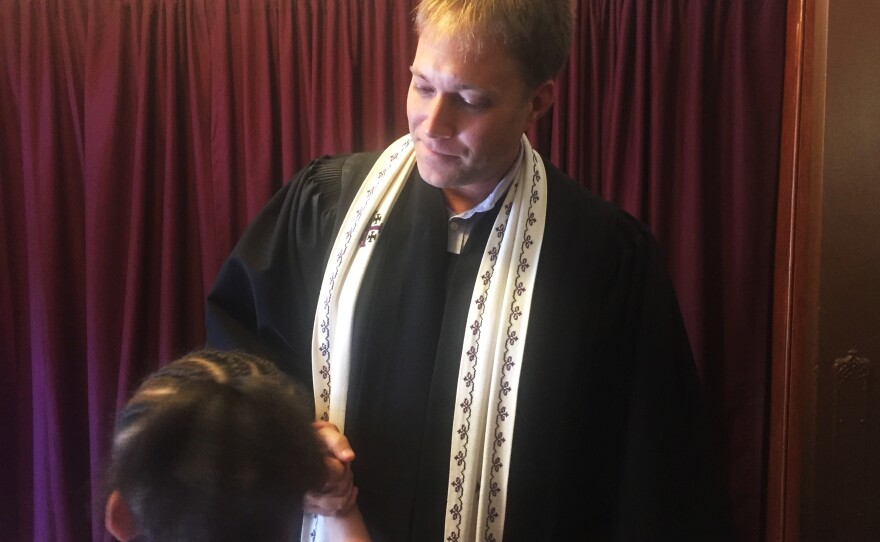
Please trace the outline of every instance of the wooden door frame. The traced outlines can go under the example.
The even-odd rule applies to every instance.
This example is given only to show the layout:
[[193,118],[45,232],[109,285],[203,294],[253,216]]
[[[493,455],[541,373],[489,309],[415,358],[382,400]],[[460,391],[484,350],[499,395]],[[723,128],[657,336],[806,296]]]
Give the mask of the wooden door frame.
[[828,0],[788,0],[780,162],[777,209],[771,357],[768,465],[767,469],[765,542],[797,542],[800,538],[803,516],[810,513],[811,491],[812,437],[815,433],[815,368],[818,357],[818,309],[824,128],[825,72],[827,52]]

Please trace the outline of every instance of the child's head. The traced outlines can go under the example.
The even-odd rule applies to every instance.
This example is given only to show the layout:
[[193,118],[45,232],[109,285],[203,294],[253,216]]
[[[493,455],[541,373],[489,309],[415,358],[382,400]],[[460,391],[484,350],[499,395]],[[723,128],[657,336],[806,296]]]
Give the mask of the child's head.
[[154,542],[189,541],[286,540],[306,492],[321,489],[325,479],[323,451],[311,425],[312,417],[306,395],[268,361],[242,353],[200,349],[157,370],[146,379],[118,416],[114,437],[108,484],[113,491],[107,503],[107,527],[116,537],[126,541],[139,533]]

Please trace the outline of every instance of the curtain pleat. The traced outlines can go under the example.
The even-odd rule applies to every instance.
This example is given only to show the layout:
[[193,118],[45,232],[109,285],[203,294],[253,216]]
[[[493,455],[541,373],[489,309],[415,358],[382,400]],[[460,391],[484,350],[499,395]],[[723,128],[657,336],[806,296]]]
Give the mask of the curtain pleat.
[[[20,511],[21,518],[28,513],[30,501],[40,504],[45,513],[30,525],[21,520],[12,530],[20,536],[44,540],[72,541],[87,538],[90,529],[82,520],[87,510],[76,507],[90,496],[87,481],[78,475],[88,471],[89,429],[87,416],[87,370],[84,363],[75,363],[85,357],[84,217],[83,138],[83,59],[86,30],[84,5],[58,1],[3,4],[3,12],[18,18],[15,29],[4,21],[4,51],[10,30],[19,42],[11,47],[20,54],[14,65],[20,70],[7,72],[11,84],[18,87],[18,112],[27,122],[3,119],[5,134],[7,121],[17,125],[8,131],[19,136],[21,172],[19,178],[8,178],[4,171],[4,189],[16,182],[20,209],[3,208],[20,222],[11,227],[16,236],[4,243],[17,280],[7,288],[19,300],[13,307],[19,354],[14,375],[19,378],[27,370],[30,377],[10,384],[17,388],[30,385],[31,404],[13,406],[18,433],[13,439],[3,434],[3,442],[12,444],[28,438],[30,457],[15,456],[6,464],[19,469],[15,476],[31,475],[30,481],[20,477],[15,487],[24,490],[24,503],[12,499],[2,507]],[[43,23],[47,20],[55,22],[52,28]],[[4,354],[10,351],[4,343]]]
[[[204,342],[203,301],[220,265],[249,221],[294,172],[319,155],[379,149],[406,131],[405,103],[414,46],[411,0],[0,0],[0,365],[0,540],[112,541],[103,528],[102,478],[115,412],[146,373]],[[529,134],[539,152],[595,192],[649,223],[664,248],[697,358],[727,468],[740,540],[761,540],[774,216],[784,49],[785,2],[579,0],[571,60],[559,79],[557,105]]]
[[770,330],[771,276],[784,50],[785,2],[646,2],[615,0],[579,1],[577,32],[570,63],[560,79],[561,94],[550,125],[536,130],[537,148],[586,186],[645,221],[656,234],[666,254],[718,433],[733,499],[734,515],[743,541],[762,539],[764,439]]

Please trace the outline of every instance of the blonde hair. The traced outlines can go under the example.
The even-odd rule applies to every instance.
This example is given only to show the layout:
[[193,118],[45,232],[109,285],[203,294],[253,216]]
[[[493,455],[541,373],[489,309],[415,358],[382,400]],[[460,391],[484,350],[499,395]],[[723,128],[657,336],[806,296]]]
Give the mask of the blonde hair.
[[453,39],[465,54],[477,56],[487,48],[496,45],[509,53],[520,65],[527,88],[535,88],[545,81],[555,78],[562,69],[569,55],[573,29],[573,5],[571,0],[421,0],[415,11],[415,29],[418,34],[433,39]]

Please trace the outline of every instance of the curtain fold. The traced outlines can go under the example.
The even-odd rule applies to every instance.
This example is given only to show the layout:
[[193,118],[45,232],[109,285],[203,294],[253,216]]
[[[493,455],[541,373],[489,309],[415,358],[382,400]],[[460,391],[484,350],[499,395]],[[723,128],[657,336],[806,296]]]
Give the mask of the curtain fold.
[[562,93],[549,128],[543,128],[537,147],[585,185],[645,221],[659,239],[667,257],[719,437],[733,500],[735,517],[743,540],[760,540],[763,517],[763,463],[765,459],[766,394],[769,358],[772,255],[780,127],[786,7],[785,2],[656,2],[593,0],[578,3],[580,13],[571,61],[561,81]]
[[[297,169],[319,155],[381,148],[406,131],[405,100],[416,39],[412,32],[412,0],[0,0],[0,352],[0,539],[46,541],[112,540],[103,529],[101,479],[115,412],[145,373],[203,343],[203,300],[219,266],[251,218]],[[663,245],[688,327],[726,466],[741,541],[761,540],[774,213],[785,32],[785,2],[648,2],[632,0],[579,0],[571,62],[560,77],[557,104],[529,135],[536,149],[584,185],[647,222]]]

